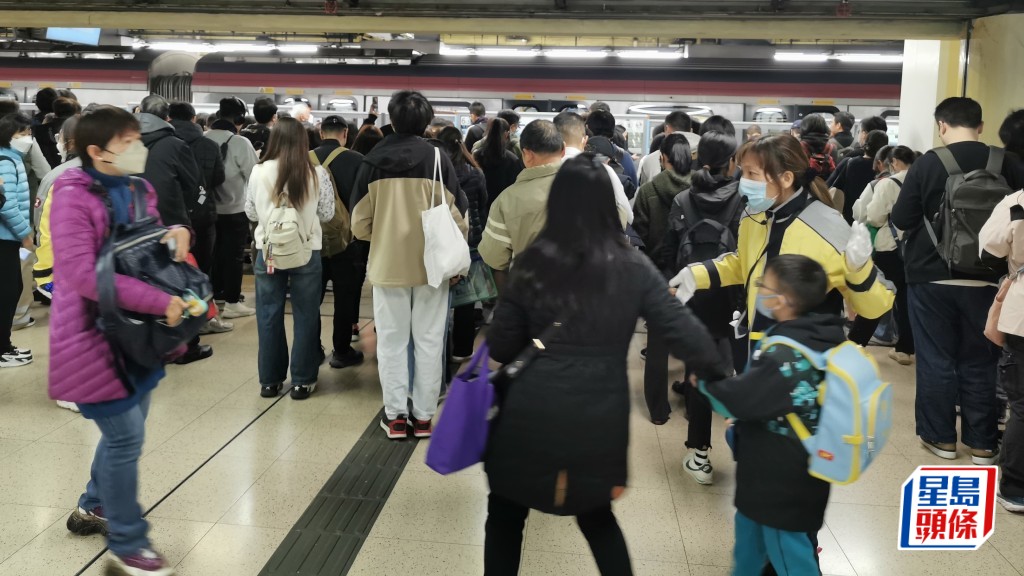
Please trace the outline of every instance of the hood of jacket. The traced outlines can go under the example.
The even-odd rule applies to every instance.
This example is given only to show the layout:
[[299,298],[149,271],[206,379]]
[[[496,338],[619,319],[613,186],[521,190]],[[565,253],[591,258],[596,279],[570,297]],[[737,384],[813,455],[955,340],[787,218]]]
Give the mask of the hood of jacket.
[[197,140],[204,137],[204,133],[201,127],[191,121],[177,120],[171,120],[170,124],[174,129],[176,136],[190,145]]
[[691,187],[691,174],[681,175],[672,170],[664,170],[651,180],[651,185],[659,201],[665,206],[671,206],[673,200],[675,196]]
[[822,352],[837,346],[847,339],[843,329],[844,321],[842,317],[829,314],[819,314],[811,313],[793,320],[780,323],[770,330],[770,335],[788,337],[818,352]]
[[417,136],[401,134],[389,134],[375,148],[363,158],[365,162],[383,171],[390,173],[399,173],[408,171],[426,161],[432,162],[435,148],[426,140]]
[[169,123],[152,114],[145,113],[141,113],[137,116],[140,122],[140,128],[143,144],[149,147],[153,143],[169,136],[175,136],[175,128]]
[[738,194],[738,181],[723,179],[717,181],[717,187],[710,190],[699,190],[696,188],[691,188],[691,197],[697,208],[701,213],[707,216],[715,215],[720,213],[728,207],[734,196]]

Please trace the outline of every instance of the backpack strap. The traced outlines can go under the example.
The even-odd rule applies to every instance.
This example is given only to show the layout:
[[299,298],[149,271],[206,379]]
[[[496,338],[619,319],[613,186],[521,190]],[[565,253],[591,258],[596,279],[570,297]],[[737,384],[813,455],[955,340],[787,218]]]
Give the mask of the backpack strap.
[[220,153],[222,161],[226,162],[228,152],[229,148],[228,149],[229,143],[234,136],[232,133],[226,141],[220,145]]
[[[944,166],[949,176],[963,174],[963,172],[955,158],[947,147],[941,147],[933,150],[936,154]],[[991,151],[990,153],[990,163],[991,161]],[[1000,163],[1000,172],[1001,170],[1001,161]]]
[[987,161],[986,171],[994,175],[1001,175],[1003,166],[1005,153],[1003,148],[992,146],[990,145],[988,163]]

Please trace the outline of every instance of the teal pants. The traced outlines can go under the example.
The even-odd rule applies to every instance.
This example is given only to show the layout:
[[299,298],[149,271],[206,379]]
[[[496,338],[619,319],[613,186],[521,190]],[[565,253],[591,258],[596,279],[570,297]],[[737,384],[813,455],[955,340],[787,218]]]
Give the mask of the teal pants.
[[778,530],[757,523],[737,511],[735,518],[735,540],[733,576],[759,576],[764,573],[782,576],[818,576],[820,572],[817,560],[817,540],[807,533]]

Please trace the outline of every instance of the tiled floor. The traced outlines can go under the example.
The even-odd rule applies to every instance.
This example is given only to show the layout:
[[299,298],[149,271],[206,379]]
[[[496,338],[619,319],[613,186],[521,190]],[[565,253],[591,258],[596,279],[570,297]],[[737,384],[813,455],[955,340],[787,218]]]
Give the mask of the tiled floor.
[[[184,576],[255,575],[379,409],[380,395],[373,356],[375,341],[372,328],[364,329],[362,347],[369,355],[366,365],[341,372],[324,367],[316,394],[305,403],[284,398],[275,404],[257,395],[255,321],[238,319],[235,332],[203,339],[215,346],[215,358],[188,367],[172,367],[154,395],[141,471],[141,500],[146,509],[160,502],[150,515],[153,541]],[[38,326],[15,335],[17,344],[35,350],[36,364],[0,374],[0,500],[6,521],[0,523],[0,576],[75,575],[104,547],[101,537],[71,537],[63,525],[85,483],[98,434],[92,423],[57,407],[46,396],[47,328],[46,309],[37,309]],[[614,508],[628,540],[637,576],[728,575],[732,542],[734,467],[726,448],[711,451],[716,473],[714,486],[698,486],[681,469],[686,423],[679,410],[664,427],[648,423],[640,385],[643,366],[636,354],[645,337],[638,334],[630,370],[634,401],[631,434],[631,487]],[[1024,519],[999,510],[995,535],[978,553],[900,552],[896,549],[898,488],[917,465],[942,462],[918,447],[913,426],[913,370],[890,362],[882,349],[872,349],[896,390],[896,419],[892,442],[865,476],[853,486],[835,488],[820,537],[823,573],[838,576],[963,574],[1024,575]],[[427,444],[420,443],[349,574],[409,573],[440,576],[482,574],[482,550],[487,488],[480,466],[449,477],[440,477],[422,464]],[[527,526],[521,575],[585,576],[598,574],[573,520],[532,513]],[[429,530],[409,530],[411,518],[427,523]],[[104,574],[102,559],[83,574]],[[713,438],[722,439],[722,424],[716,420]],[[323,341],[330,343],[330,322],[326,322]]]

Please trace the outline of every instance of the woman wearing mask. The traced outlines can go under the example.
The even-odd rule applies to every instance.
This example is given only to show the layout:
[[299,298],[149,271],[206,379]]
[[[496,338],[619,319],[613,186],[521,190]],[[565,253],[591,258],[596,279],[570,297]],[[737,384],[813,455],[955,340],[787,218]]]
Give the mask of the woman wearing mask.
[[[307,399],[315,389],[324,353],[320,345],[319,322],[322,269],[320,254],[322,243],[321,222],[329,222],[334,216],[334,190],[330,176],[321,166],[314,166],[309,157],[309,141],[306,128],[294,118],[280,118],[272,129],[266,152],[251,174],[246,195],[245,211],[249,219],[257,225],[254,235],[257,251],[254,269],[256,276],[256,306],[259,341],[258,364],[262,397],[273,398],[280,392],[289,370],[289,353],[284,321],[286,300],[290,292],[294,325],[294,340],[291,354],[292,398],[298,400]],[[271,214],[275,208],[287,203],[298,212],[299,235],[313,252],[305,265],[285,270],[268,267],[265,259]]]
[[[147,214],[158,219],[155,191],[146,181],[128,176],[143,172],[148,152],[142,143],[138,121],[128,112],[112,106],[101,106],[79,121],[74,140],[81,153],[83,168],[71,168],[56,181],[54,195],[59,199],[51,209],[55,283],[65,287],[54,294],[50,315],[50,349],[49,390],[51,398],[77,403],[83,416],[94,421],[102,434],[92,466],[90,480],[66,526],[77,535],[106,534],[111,562],[122,574],[168,576],[174,573],[166,561],[152,549],[138,499],[138,462],[142,448],[151,393],[165,374],[163,366],[151,370],[128,362],[124,367],[129,383],[120,380],[107,339],[97,328],[97,288],[96,261],[111,227],[131,222],[134,186],[146,186]],[[135,278],[115,274],[118,307],[138,313],[165,316],[169,324],[179,323],[187,303]],[[176,244],[175,260],[184,261],[192,241],[188,228],[172,228],[163,241]],[[114,221],[110,223],[106,201],[111,204]]]
[[481,149],[474,153],[474,157],[482,170],[486,181],[488,200],[486,206],[488,210],[499,195],[509,186],[515,183],[517,176],[524,168],[522,161],[512,152],[508,148],[508,143],[510,138],[509,125],[502,117],[491,120],[489,128],[483,141]]
[[891,176],[880,181],[875,185],[864,209],[864,222],[878,229],[875,241],[874,261],[885,277],[896,286],[896,301],[894,313],[899,337],[894,349],[890,351],[889,357],[902,365],[912,365],[915,352],[914,340],[909,318],[909,310],[907,302],[907,288],[903,258],[898,244],[900,233],[890,222],[892,208],[898,199],[901,187],[911,166],[916,158],[915,152],[906,146],[898,146],[892,149],[887,164],[887,169]]
[[31,120],[19,112],[0,117],[0,183],[5,200],[0,208],[0,273],[4,279],[0,281],[0,368],[20,367],[32,362],[32,351],[16,348],[11,341],[11,330],[24,286],[23,282],[21,250],[34,250],[31,210],[30,188],[26,167],[21,154],[14,146],[17,140],[31,137]]
[[561,515],[574,515],[591,548],[601,575],[632,575],[627,547],[610,506],[627,485],[627,456],[630,406],[626,355],[639,317],[645,317],[653,330],[665,334],[670,350],[713,381],[723,377],[711,338],[689,310],[670,297],[661,274],[642,254],[630,249],[622,233],[611,183],[604,166],[592,154],[583,154],[565,162],[554,179],[547,208],[547,222],[536,241],[516,259],[487,336],[493,360],[510,363],[535,339],[544,337],[544,349],[510,386],[498,390],[503,411],[492,432],[485,467],[491,488],[484,551],[486,576],[518,574],[524,524],[530,509]]
[[[669,269],[669,263],[660,261],[669,226],[669,213],[673,200],[677,195],[690,187],[690,180],[692,156],[689,144],[683,134],[674,133],[664,137],[659,150],[662,171],[650,181],[641,186],[635,198],[633,228],[646,246],[647,252],[659,269]],[[651,420],[655,425],[662,425],[668,421],[671,410],[668,398],[668,351],[663,335],[653,332],[648,332],[647,361],[644,367],[645,395]]]
[[[469,203],[469,231],[468,242],[471,249],[475,249],[479,245],[487,219],[487,190],[485,178],[479,166],[464,144],[461,130],[453,126],[447,126],[439,132],[437,139],[442,145],[442,151],[448,154],[455,169],[460,188],[465,192]],[[452,332],[452,354],[454,362],[462,362],[472,357],[476,332],[474,322],[474,305],[470,304],[454,308]]]
[[775,323],[771,310],[757,306],[757,291],[753,283],[762,276],[765,262],[778,254],[801,254],[813,259],[825,268],[829,279],[830,295],[821,311],[834,314],[839,323],[843,298],[850,302],[857,313],[869,318],[878,318],[891,308],[894,296],[880,281],[871,258],[870,234],[863,224],[855,223],[852,230],[830,206],[827,192],[814,171],[808,168],[808,160],[798,140],[788,135],[766,137],[746,144],[738,152],[737,159],[743,172],[738,189],[747,202],[739,228],[738,249],[713,261],[689,266],[678,273],[670,282],[670,286],[678,287],[677,297],[686,302],[698,291],[739,285],[746,295],[745,325],[752,343],[760,340],[766,330]]
[[51,241],[50,222],[52,208],[52,192],[56,181],[63,173],[72,168],[80,168],[83,162],[78,156],[74,143],[74,133],[80,116],[73,116],[65,121],[57,138],[57,145],[64,162],[49,172],[42,180],[38,190],[35,217],[38,226],[39,246],[36,251],[37,259],[33,269],[33,275],[37,284],[37,291],[45,304],[49,304],[52,298],[53,286],[53,254]]

